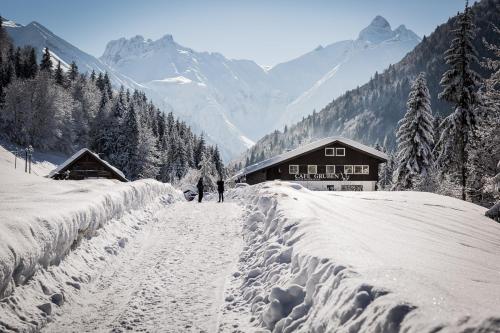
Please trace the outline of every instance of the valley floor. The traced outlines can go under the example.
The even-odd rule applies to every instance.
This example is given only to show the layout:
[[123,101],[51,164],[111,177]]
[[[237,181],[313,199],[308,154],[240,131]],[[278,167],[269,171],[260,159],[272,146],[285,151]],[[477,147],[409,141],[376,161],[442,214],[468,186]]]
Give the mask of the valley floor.
[[241,185],[227,192],[227,202],[222,204],[209,200],[202,203],[186,202],[181,192],[168,185],[150,179],[126,183],[100,179],[77,181],[55,181],[13,168],[13,155],[0,147],[0,332],[169,332],[287,333],[332,332],[454,332],[500,332],[500,244],[500,225],[484,216],[485,208],[449,197],[419,192],[313,192],[293,183],[275,181],[252,186]]
[[214,332],[217,326],[219,309],[223,300],[223,291],[226,277],[229,276],[241,250],[241,243],[238,236],[240,228],[239,217],[241,213],[240,206],[234,203],[221,204],[214,202],[177,202],[159,210],[140,235],[129,242],[123,252],[101,272],[99,276],[81,290],[81,294],[77,303],[63,307],[54,321],[45,328],[42,332],[120,332],[133,329],[138,332]]

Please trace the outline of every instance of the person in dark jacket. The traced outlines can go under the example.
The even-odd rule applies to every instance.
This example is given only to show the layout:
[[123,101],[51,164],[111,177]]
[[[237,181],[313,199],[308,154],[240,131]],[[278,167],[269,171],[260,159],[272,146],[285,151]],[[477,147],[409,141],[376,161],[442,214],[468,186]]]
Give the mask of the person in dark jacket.
[[224,195],[223,197],[224,189],[224,181],[221,179],[220,178],[217,182],[217,186],[219,197],[219,201],[217,202],[223,202],[224,200]]
[[203,196],[203,188],[204,190],[203,180],[204,179],[200,178],[197,184],[198,194],[198,202],[202,202]]

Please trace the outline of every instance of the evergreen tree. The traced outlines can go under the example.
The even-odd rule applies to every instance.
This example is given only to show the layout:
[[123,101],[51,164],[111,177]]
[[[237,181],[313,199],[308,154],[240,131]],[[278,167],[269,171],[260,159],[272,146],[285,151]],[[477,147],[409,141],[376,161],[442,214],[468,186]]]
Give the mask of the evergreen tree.
[[64,86],[65,84],[65,75],[61,67],[61,63],[59,60],[56,69],[54,73],[54,78],[55,82],[61,86]]
[[[490,77],[484,80],[484,88],[481,92],[481,98],[482,104],[480,107],[482,111],[478,119],[476,135],[477,139],[472,148],[469,158],[468,165],[470,172],[467,189],[469,198],[474,202],[488,207],[492,205],[496,200],[500,199],[497,183],[500,179],[498,162],[500,161],[500,50],[500,45],[491,43],[484,41],[485,45],[491,52],[494,57],[484,59],[481,65],[492,73]],[[493,30],[497,37],[500,36],[500,29],[494,25]]]
[[420,73],[415,80],[408,98],[407,105],[407,111],[403,118],[399,121],[397,133],[398,148],[397,153],[397,168],[395,172],[395,189],[410,189],[414,186],[413,179],[416,176],[425,177],[429,175],[430,169],[433,163],[432,153],[434,136],[434,120],[431,112],[429,91],[427,85],[424,73]]
[[[0,54],[0,109],[4,106],[5,98],[4,88],[4,84],[5,78],[4,77],[5,73],[4,72],[3,58]],[[1,15],[0,17],[0,30],[1,28]]]
[[218,146],[216,145],[213,152],[213,162],[218,175],[220,179],[224,178],[224,168],[223,164],[219,151]]
[[171,179],[181,179],[186,174],[188,169],[188,165],[186,147],[184,142],[179,136],[175,135],[174,138],[174,143],[173,148],[174,146],[175,151],[173,151],[172,166],[172,172]]
[[53,64],[51,58],[50,52],[48,48],[46,47],[44,50],[44,51],[40,65],[40,70],[42,71],[46,71],[50,73],[52,72],[52,68]]
[[134,106],[131,104],[128,111],[124,122],[123,129],[124,136],[127,138],[127,144],[124,148],[124,154],[128,162],[124,170],[127,177],[133,180],[137,179],[141,173],[140,166],[140,158],[138,150],[139,144],[139,124]]
[[194,164],[199,168],[200,163],[202,159],[206,149],[205,141],[203,133],[202,133],[198,141],[193,154]]
[[474,29],[470,9],[467,2],[464,12],[459,15],[457,22],[457,29],[453,30],[454,37],[449,48],[445,53],[445,61],[451,68],[445,72],[440,82],[444,90],[439,94],[440,98],[453,104],[455,109],[444,121],[442,134],[438,143],[439,154],[438,159],[439,167],[446,173],[456,174],[460,180],[462,191],[461,198],[465,200],[466,196],[468,149],[470,144],[474,139],[474,132],[476,124],[475,108],[478,102],[477,89],[479,75],[471,68],[478,62],[477,53],[473,45]]
[[143,126],[139,128],[139,133],[137,151],[137,178],[154,178],[158,175],[159,169],[158,152],[156,149],[156,139],[153,134],[151,129]]
[[75,139],[73,143],[77,149],[89,146],[91,142],[91,127],[93,119],[95,118],[99,108],[99,103],[101,96],[97,88],[93,83],[88,81],[85,77],[80,77],[72,87],[72,96],[74,100],[73,117],[72,116],[74,122],[73,127],[74,137]]
[[210,191],[215,189],[216,183],[216,172],[211,156],[207,151],[203,152],[201,160],[198,167],[201,175],[203,179],[204,186]]
[[96,85],[102,93],[105,91],[105,86],[102,73],[100,71],[99,73],[96,80],[95,81]]
[[36,52],[34,48],[30,46],[29,51],[29,55],[25,65],[26,69],[26,77],[29,78],[35,78],[37,74],[38,70],[38,66],[36,56]]
[[14,58],[13,61],[16,77],[21,78],[23,77],[23,64],[21,52],[21,48],[19,47],[17,47],[14,54]]
[[109,97],[110,96],[111,98],[112,94],[112,87],[107,71],[104,76],[102,82],[103,80],[103,89],[105,89]]
[[68,72],[68,79],[73,82],[74,81],[78,78],[78,73],[79,75],[78,68],[78,67],[74,61],[71,62],[70,68]]
[[381,190],[389,190],[393,188],[393,173],[394,175],[396,165],[394,153],[387,151],[384,146],[383,151],[387,153],[388,158],[387,162],[379,166],[379,175],[378,188]]

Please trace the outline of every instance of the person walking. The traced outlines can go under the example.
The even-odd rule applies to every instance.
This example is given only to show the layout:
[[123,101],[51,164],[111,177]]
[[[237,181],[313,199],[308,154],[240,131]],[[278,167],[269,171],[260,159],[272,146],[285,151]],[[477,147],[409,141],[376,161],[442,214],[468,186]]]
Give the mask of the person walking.
[[203,178],[200,178],[197,184],[198,194],[198,202],[201,203],[203,198],[203,191],[204,187],[203,182]]
[[219,197],[219,201],[217,202],[223,202],[224,200],[224,194],[223,196],[224,190],[224,181],[221,179],[220,178],[217,182],[217,186]]

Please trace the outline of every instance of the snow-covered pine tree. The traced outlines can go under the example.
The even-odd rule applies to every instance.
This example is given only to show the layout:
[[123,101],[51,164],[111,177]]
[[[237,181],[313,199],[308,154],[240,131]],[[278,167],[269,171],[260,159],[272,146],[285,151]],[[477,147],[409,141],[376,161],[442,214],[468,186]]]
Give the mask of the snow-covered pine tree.
[[71,89],[72,96],[74,100],[73,116],[72,117],[74,121],[73,123],[74,141],[73,143],[76,149],[87,147],[91,141],[90,135],[91,125],[93,120],[98,112],[101,95],[98,89],[93,82],[85,79],[85,77],[81,77],[76,80]]
[[[500,200],[499,200],[486,212],[486,216],[490,217],[498,222],[500,222]],[[493,184],[493,188],[496,193],[497,200],[500,199],[500,161],[499,161],[497,166],[498,174],[497,174],[492,178]]]
[[99,104],[98,112],[97,113],[91,124],[91,133],[90,135],[91,139],[90,146],[92,150],[100,154],[104,159],[109,159],[111,151],[112,146],[116,140],[112,135],[109,130],[110,109],[111,103],[107,94],[105,93],[100,94],[101,98]]
[[139,133],[137,151],[138,172],[137,177],[140,178],[154,178],[158,175],[159,169],[158,152],[156,149],[156,139],[153,134],[151,129],[146,126],[140,126]]
[[65,75],[62,69],[60,60],[58,61],[54,74],[54,78],[55,82],[61,86],[64,86],[65,84]]
[[51,72],[52,70],[52,66],[53,66],[49,49],[46,47],[44,50],[44,55],[43,53],[42,59],[40,65],[40,70],[42,71],[46,71]]
[[127,159],[127,164],[125,165],[124,172],[128,178],[134,180],[138,178],[140,173],[140,163],[139,161],[140,157],[138,152],[139,140],[139,123],[135,109],[131,103],[128,110],[124,121],[123,128],[123,134],[127,141],[127,143],[124,149],[124,154]]
[[38,66],[36,56],[36,52],[34,48],[29,46],[28,50],[28,54],[25,60],[24,69],[26,78],[35,78],[37,74],[38,70]]
[[70,68],[67,74],[69,80],[73,82],[74,81],[78,78],[78,73],[79,75],[78,68],[78,67],[74,61],[72,61],[71,65],[70,63]]
[[[500,193],[496,184],[500,179],[498,167],[498,163],[500,159],[500,45],[492,44],[484,40],[485,45],[491,52],[494,57],[485,59],[481,64],[485,69],[492,72],[491,76],[484,80],[484,87],[480,92],[482,104],[479,108],[483,111],[479,114],[476,134],[477,140],[473,146],[469,159],[470,176],[468,180],[468,195],[473,202],[489,207],[497,200],[500,199]],[[493,30],[496,35],[500,37],[500,29],[493,25]]]
[[468,173],[467,166],[469,144],[474,141],[474,132],[476,125],[476,106],[478,102],[477,91],[479,76],[471,67],[478,62],[477,53],[473,45],[473,41],[475,34],[471,11],[466,1],[465,11],[458,16],[457,27],[453,32],[454,36],[449,49],[445,53],[445,61],[451,68],[444,73],[440,83],[443,87],[443,91],[439,94],[440,98],[454,104],[454,111],[444,120],[443,129],[438,145],[439,153],[437,161],[439,167],[442,172],[457,176],[462,189],[461,198],[466,201],[466,189]]
[[386,153],[388,157],[388,159],[386,163],[380,165],[379,173],[378,190],[390,190],[393,186],[393,176],[395,169],[395,154],[389,151],[383,146],[382,151]]
[[103,84],[104,88],[108,94],[109,97],[112,97],[113,95],[112,85],[111,84],[108,73],[106,72],[103,77]]
[[193,159],[194,159],[194,163],[198,168],[202,160],[204,154],[206,150],[205,140],[204,138],[204,134],[202,133],[199,138],[199,139],[196,143],[194,150]]
[[200,160],[199,167],[200,173],[203,178],[204,187],[209,191],[215,190],[216,186],[217,176],[217,172],[213,163],[212,156],[205,150],[202,155],[201,162]]
[[433,162],[432,152],[434,144],[433,119],[430,103],[430,97],[424,73],[420,73],[413,82],[407,103],[407,111],[403,118],[399,121],[397,133],[396,133],[398,145],[396,161],[397,165],[394,177],[394,189],[399,190],[412,189],[414,185],[413,179],[417,176],[424,178],[428,176]]
[[174,145],[172,168],[172,179],[179,180],[184,177],[188,170],[188,165],[186,148],[185,143],[180,137],[181,136],[176,135]]
[[213,158],[213,162],[218,175],[220,179],[224,178],[224,168],[221,156],[217,145],[216,145],[213,151],[213,155],[212,153]]

